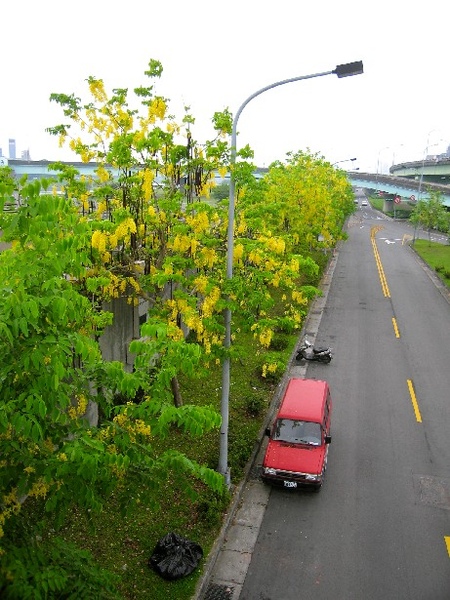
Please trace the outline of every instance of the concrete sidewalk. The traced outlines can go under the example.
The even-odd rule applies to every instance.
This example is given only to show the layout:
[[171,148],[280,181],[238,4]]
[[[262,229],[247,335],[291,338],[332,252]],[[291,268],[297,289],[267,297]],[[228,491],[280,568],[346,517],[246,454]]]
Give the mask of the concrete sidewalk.
[[[242,590],[271,491],[270,486],[264,484],[260,477],[260,469],[268,439],[264,435],[264,430],[272,420],[279,403],[288,379],[294,377],[305,378],[308,364],[295,364],[293,354],[288,369],[279,385],[260,435],[260,441],[250,461],[244,480],[234,492],[234,498],[221,532],[210,554],[193,600],[238,600]],[[335,250],[320,286],[323,295],[316,298],[310,310],[299,339],[305,336],[314,343],[321,320],[338,255]]]

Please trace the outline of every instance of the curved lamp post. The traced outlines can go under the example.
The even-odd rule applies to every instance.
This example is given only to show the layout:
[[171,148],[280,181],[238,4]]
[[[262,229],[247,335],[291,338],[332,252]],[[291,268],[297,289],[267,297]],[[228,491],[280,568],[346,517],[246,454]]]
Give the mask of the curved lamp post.
[[[362,60],[350,63],[338,65],[334,70],[313,74],[299,76],[276,82],[262,88],[251,95],[242,103],[235,115],[233,121],[231,141],[229,203],[228,214],[227,247],[227,262],[226,279],[231,281],[233,274],[234,226],[235,198],[235,185],[233,169],[236,159],[236,152],[237,124],[242,111],[252,99],[269,90],[276,87],[301,80],[319,77],[334,74],[339,78],[356,75],[364,73]],[[222,422],[220,434],[220,449],[218,471],[224,476],[226,485],[230,486],[230,473],[228,465],[228,432],[229,410],[230,374],[230,362],[229,349],[231,345],[231,310],[228,306],[225,311],[224,319],[225,323],[225,334],[224,345],[226,353],[223,363],[222,374],[222,387],[221,410]]]
[[355,158],[346,159],[337,161],[333,163],[332,162],[332,166],[334,166],[341,163],[348,162],[352,162],[357,160],[356,156]]
[[425,162],[428,154],[429,148],[437,145],[442,141],[442,138],[435,143],[430,145],[430,138],[432,133],[439,131],[438,129],[434,129],[428,132],[427,139],[427,145],[424,150],[422,163],[421,174],[419,183],[418,194],[418,201],[422,200],[421,199],[422,187],[423,183],[424,173]]

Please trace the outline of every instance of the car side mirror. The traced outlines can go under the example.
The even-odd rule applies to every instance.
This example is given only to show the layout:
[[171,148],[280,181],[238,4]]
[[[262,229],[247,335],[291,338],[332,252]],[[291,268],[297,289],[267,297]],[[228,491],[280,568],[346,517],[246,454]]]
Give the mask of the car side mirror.
[[270,437],[271,433],[271,432],[270,428],[266,428],[265,431],[265,435]]
[[330,444],[331,442],[332,437],[330,436],[325,436],[325,444]]

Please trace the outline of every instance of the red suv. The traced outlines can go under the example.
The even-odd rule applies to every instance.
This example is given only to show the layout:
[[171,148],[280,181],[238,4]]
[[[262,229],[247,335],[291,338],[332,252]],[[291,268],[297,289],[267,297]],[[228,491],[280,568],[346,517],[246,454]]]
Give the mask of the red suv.
[[332,402],[328,384],[324,381],[294,378],[289,381],[279,409],[272,427],[266,430],[269,440],[262,467],[262,481],[288,488],[307,487],[318,491],[322,484],[327,464],[328,448],[331,441],[330,428],[332,408]]

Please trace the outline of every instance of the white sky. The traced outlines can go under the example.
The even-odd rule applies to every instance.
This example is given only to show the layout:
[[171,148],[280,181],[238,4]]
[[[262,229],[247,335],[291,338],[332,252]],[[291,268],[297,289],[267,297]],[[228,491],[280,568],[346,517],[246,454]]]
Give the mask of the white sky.
[[358,158],[340,167],[372,172],[387,170],[393,161],[421,160],[425,154],[444,153],[450,144],[448,21],[445,1],[437,0],[419,3],[403,0],[379,0],[369,3],[358,0],[222,0],[128,0],[119,3],[108,0],[77,0],[71,3],[60,0],[9,0],[1,4],[0,147],[8,157],[8,138],[16,139],[17,157],[28,148],[32,159],[71,160],[77,157],[58,148],[57,140],[44,130],[65,121],[60,107],[48,99],[52,92],[72,94],[89,101],[85,80],[91,75],[103,79],[108,89],[147,85],[149,81],[143,74],[151,58],[161,61],[164,69],[162,78],[156,82],[155,92],[170,99],[170,110],[180,121],[186,104],[196,119],[192,134],[199,143],[212,138],[211,117],[228,106],[233,115],[249,96],[265,86],[292,77],[330,71],[339,64],[363,60],[365,74],[341,79],[333,75],[287,84],[268,91],[251,101],[241,114],[238,126],[238,148],[248,143],[254,149],[257,166],[268,166],[273,160],[285,160],[287,152],[310,149],[332,162]]

